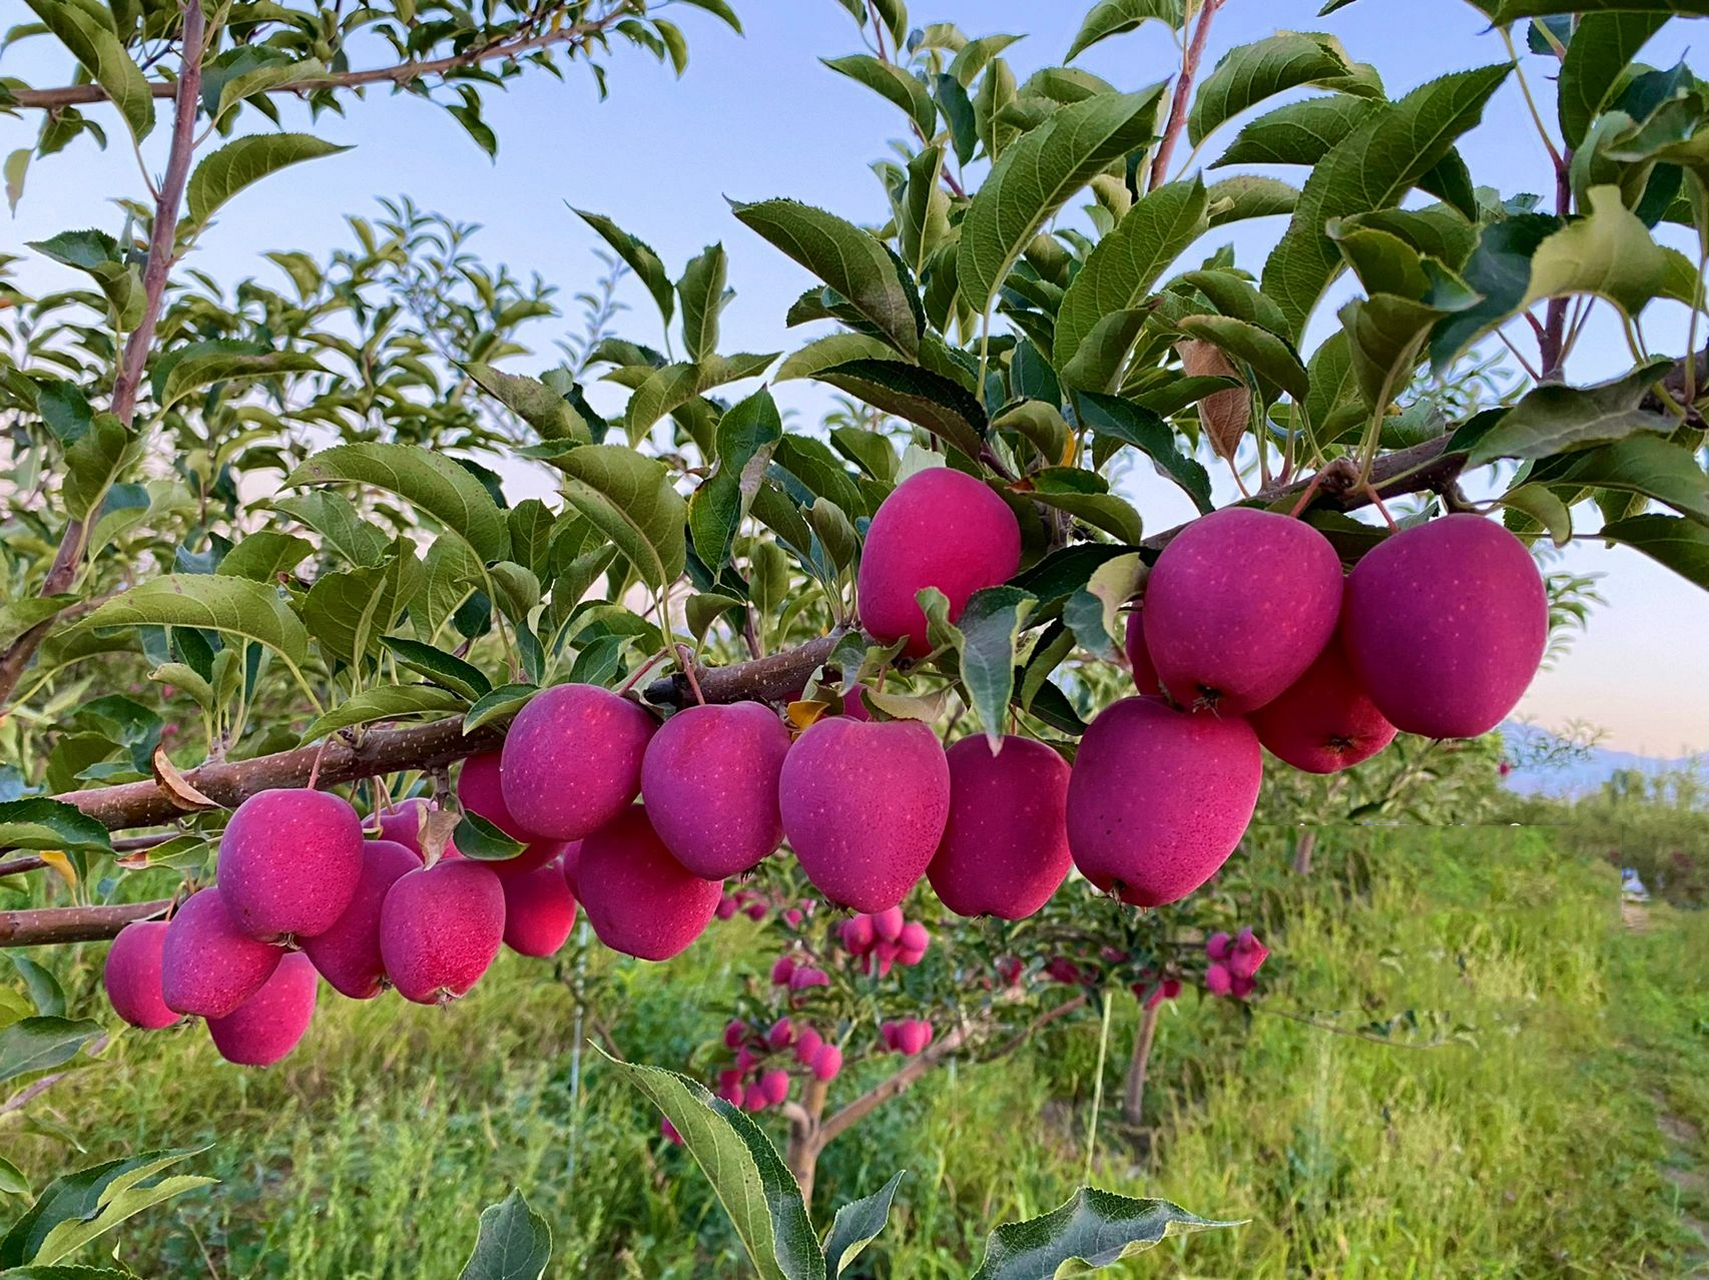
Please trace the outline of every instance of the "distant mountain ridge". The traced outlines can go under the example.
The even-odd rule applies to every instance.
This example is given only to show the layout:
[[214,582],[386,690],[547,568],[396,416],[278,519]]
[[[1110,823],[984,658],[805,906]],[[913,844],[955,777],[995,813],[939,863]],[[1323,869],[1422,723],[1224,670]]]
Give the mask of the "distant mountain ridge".
[[[1709,766],[1709,753],[1664,758],[1592,746],[1577,757],[1558,763],[1514,768],[1505,780],[1508,788],[1522,793],[1573,796],[1595,791],[1617,772],[1627,769],[1654,775],[1672,769]],[[1552,736],[1538,726],[1510,721],[1498,726],[1512,756],[1521,760],[1532,754],[1526,747]]]

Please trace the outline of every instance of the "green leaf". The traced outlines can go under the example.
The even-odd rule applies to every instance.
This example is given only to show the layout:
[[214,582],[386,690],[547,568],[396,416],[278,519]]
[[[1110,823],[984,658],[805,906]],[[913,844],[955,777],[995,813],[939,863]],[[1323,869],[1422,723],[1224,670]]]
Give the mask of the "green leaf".
[[503,862],[516,858],[527,848],[526,844],[510,835],[488,819],[465,808],[454,832],[453,840],[459,852],[473,860],[487,862]]
[[1308,179],[1288,229],[1264,265],[1262,291],[1282,308],[1296,337],[1342,264],[1339,252],[1323,231],[1327,220],[1396,205],[1414,183],[1449,152],[1456,138],[1479,123],[1485,103],[1511,72],[1511,64],[1498,64],[1447,75],[1422,85],[1394,105],[1381,108],[1333,148]]
[[73,519],[86,520],[99,509],[114,482],[136,458],[140,443],[113,414],[104,412],[94,415],[89,427],[65,453],[66,475],[59,495],[67,512]]
[[76,630],[82,633],[105,627],[138,626],[194,627],[242,636],[271,648],[293,665],[300,665],[306,659],[307,633],[275,587],[241,578],[191,574],[153,578],[111,599],[89,614]]
[[1035,596],[1011,585],[980,589],[970,597],[958,621],[960,674],[977,718],[994,752],[1003,736],[1014,687],[1015,648],[1024,625],[1039,603]]
[[769,391],[764,388],[727,410],[717,428],[717,469],[699,486],[689,500],[689,524],[696,552],[702,560],[716,571],[729,557],[736,533],[757,489],[772,450],[783,435],[781,417]]
[[22,198],[28,166],[33,154],[31,148],[19,148],[9,153],[0,172],[4,178],[6,195],[10,211],[15,215],[18,205]]
[[332,447],[310,457],[285,478],[285,488],[346,482],[372,486],[399,497],[464,539],[486,562],[501,559],[508,553],[508,530],[502,513],[484,485],[456,462],[434,451],[401,444],[369,442]]
[[34,796],[0,803],[0,846],[20,849],[80,851],[99,854],[112,852],[107,828],[99,821],[84,814],[73,805],[42,796]]
[[1279,32],[1272,36],[1233,48],[1220,59],[1208,77],[1198,86],[1187,121],[1188,139],[1195,147],[1224,123],[1267,98],[1297,87],[1348,73],[1348,65],[1330,46],[1310,36],[1292,32]]
[[1061,1207],[1041,1217],[998,1227],[990,1236],[983,1261],[971,1280],[1040,1280],[1081,1274],[1113,1265],[1177,1235],[1241,1224],[1204,1220],[1165,1200],[1138,1200],[1090,1188],[1081,1188]]
[[1567,147],[1576,148],[1582,143],[1592,119],[1603,112],[1636,52],[1667,22],[1666,12],[1586,12],[1568,44],[1558,80],[1557,99],[1558,118]]
[[57,595],[27,597],[0,605],[0,648],[8,647],[21,635],[40,623],[53,618],[79,599],[75,594],[63,593]]
[[1135,342],[1150,316],[1149,307],[1139,307],[1116,311],[1102,317],[1078,344],[1072,357],[1059,367],[1060,379],[1069,388],[1097,392],[1109,392],[1126,363]]
[[1624,205],[1618,186],[1592,187],[1588,193],[1592,213],[1568,224],[1545,239],[1531,257],[1530,283],[1519,305],[1522,310],[1540,299],[1573,294],[1593,294],[1607,299],[1629,317],[1666,290],[1670,264],[1663,250],[1654,242],[1646,225]]
[[[320,534],[327,546],[355,565],[372,565],[384,558],[391,543],[379,528],[364,520],[348,500],[336,492],[323,491],[292,498],[274,499],[270,505]],[[473,555],[459,537],[436,541],[455,544],[467,555]]]
[[491,692],[491,683],[480,669],[458,657],[427,644],[401,637],[386,636],[380,641],[394,656],[400,665],[425,677],[434,683],[472,702]]
[[342,572],[326,572],[317,577],[301,607],[302,620],[314,636],[322,652],[352,666],[358,665],[377,645],[421,591],[426,574],[410,539],[401,536],[394,544],[394,554],[380,564]]
[[1249,175],[1240,175],[1211,184],[1206,190],[1206,212],[1207,226],[1212,228],[1232,222],[1253,218],[1291,214],[1296,206],[1300,193],[1298,189],[1278,179]]
[[139,64],[132,60],[112,21],[100,8],[57,0],[27,0],[43,25],[61,41],[117,108],[134,138],[139,142],[151,132],[155,119],[151,88]]
[[51,1181],[29,1211],[0,1240],[0,1265],[53,1264],[142,1211],[186,1192],[217,1181],[207,1177],[164,1173],[173,1165],[202,1152],[206,1148],[154,1151],[93,1166]]
[[857,359],[822,370],[814,376],[883,411],[920,426],[973,460],[978,458],[983,448],[987,421],[985,411],[973,395],[956,382],[928,370],[893,360]]
[[719,317],[730,296],[726,293],[727,271],[727,256],[722,244],[707,247],[703,253],[689,262],[677,287],[682,309],[682,324],[685,347],[691,361],[699,362],[715,354],[719,335]]
[[861,54],[832,59],[821,59],[825,66],[868,87],[902,110],[927,139],[936,134],[936,109],[928,89],[922,81],[902,68],[869,55]]
[[948,66],[948,74],[964,88],[970,88],[991,60],[1007,48],[1025,38],[1021,35],[993,34],[969,40],[955,55]]
[[313,544],[304,538],[270,530],[261,530],[241,538],[215,569],[215,575],[240,577],[259,582],[273,582],[282,574],[288,574],[314,551]]
[[1630,546],[1684,577],[1698,587],[1709,590],[1709,529],[1697,522],[1680,517],[1657,514],[1644,514],[1605,524],[1598,535],[1608,541]]
[[911,358],[919,353],[920,328],[914,305],[894,259],[881,242],[854,225],[827,212],[791,200],[777,199],[748,204],[734,203],[734,216],[845,297],[900,352]]
[[1484,12],[1494,26],[1506,26],[1520,19],[1558,14],[1581,13],[1596,9],[1614,9],[1634,11],[1650,11],[1684,15],[1709,16],[1709,3],[1704,0],[1603,0],[1599,3],[1594,0],[1470,0],[1474,7]]
[[460,694],[430,685],[376,686],[354,695],[315,720],[303,732],[299,741],[307,743],[339,730],[354,726],[419,716],[442,716],[463,712],[469,700]]
[[156,363],[152,379],[153,396],[161,409],[172,406],[197,391],[217,383],[274,377],[287,374],[322,373],[327,372],[312,355],[302,352],[256,350],[249,344],[233,344],[222,341],[195,344],[172,351]]
[[243,189],[279,170],[297,163],[350,150],[310,134],[292,133],[263,133],[239,137],[205,156],[197,165],[189,179],[186,198],[190,219],[198,225],[206,223],[215,211]]
[[540,692],[537,686],[520,684],[505,684],[497,687],[476,701],[465,715],[463,725],[465,735],[495,720],[510,718]]
[[689,632],[697,645],[702,643],[706,634],[719,618],[734,609],[744,608],[746,602],[735,596],[714,592],[692,594],[685,602],[684,613]]
[[1519,511],[1530,517],[1547,530],[1555,546],[1563,546],[1570,542],[1572,535],[1571,513],[1563,500],[1545,486],[1534,484],[1522,484],[1510,490],[1498,499],[1501,505]]
[[15,951],[9,954],[9,958],[23,981],[37,1013],[47,1017],[64,1017],[66,1010],[66,998],[63,988],[55,976],[45,968],[21,953]]
[[685,566],[687,504],[672,485],[669,471],[660,463],[623,446],[595,445],[580,447],[554,461],[565,474],[563,489],[566,498],[625,555],[643,582],[658,590],[681,576]]
[[963,221],[957,269],[960,292],[976,313],[985,314],[1000,284],[1043,225],[1096,175],[1151,140],[1162,85],[1135,93],[1099,95],[1059,109],[1043,124],[1006,147],[972,201]]
[[1129,545],[1139,543],[1143,537],[1142,523],[1138,512],[1126,501],[1112,494],[1053,491],[1034,491],[1027,496],[1046,506],[1066,511],[1086,524],[1106,531]]
[[829,1280],[836,1280],[865,1247],[884,1230],[896,1191],[906,1172],[898,1171],[879,1192],[838,1208],[831,1230],[824,1244]]
[[1214,509],[1209,476],[1202,464],[1181,450],[1176,434],[1154,413],[1126,399],[1095,393],[1085,393],[1081,398],[1084,421],[1096,434],[1116,439],[1140,449],[1152,460],[1160,474],[1167,476],[1185,491],[1201,514],[1207,514]]
[[1161,21],[1174,30],[1180,30],[1184,21],[1182,0],[1099,0],[1084,19],[1063,60],[1070,63],[1076,56],[1095,43],[1114,35],[1134,30],[1147,20]]
[[[101,1024],[89,1019],[69,1020],[62,1017],[39,1016],[25,1018],[0,1029],[0,1084],[25,1075],[47,1071],[70,1062],[87,1043],[105,1034]],[[0,1261],[15,1262],[34,1260],[26,1257],[7,1258],[4,1241],[0,1241]]]
[[1227,316],[1200,315],[1183,318],[1178,327],[1190,336],[1212,343],[1234,359],[1249,366],[1259,379],[1281,389],[1297,401],[1304,400],[1309,390],[1309,379],[1297,352],[1288,341],[1254,324]]
[[939,144],[925,148],[910,161],[907,168],[908,179],[901,207],[898,241],[905,264],[916,278],[922,275],[932,252],[950,237],[948,195],[940,181],[943,169],[943,148]]
[[592,443],[593,435],[589,425],[562,395],[533,378],[505,373],[481,362],[470,362],[462,366],[479,386],[535,429],[544,441],[570,440],[582,443]]
[[1190,180],[1165,184],[1135,203],[1112,232],[1100,241],[1065,292],[1058,311],[1052,362],[1060,373],[1099,321],[1118,311],[1137,307],[1150,292],[1159,276],[1204,229],[1207,192],[1198,174]]
[[0,1194],[30,1195],[32,1190],[29,1181],[17,1165],[0,1155]]
[[552,1255],[552,1235],[546,1220],[528,1206],[520,1191],[513,1190],[501,1203],[487,1207],[480,1214],[477,1243],[469,1260],[460,1274],[460,1280],[542,1280]]
[[1709,526],[1709,479],[1689,447],[1673,444],[1657,436],[1639,435],[1611,444],[1558,457],[1536,467],[1529,478],[1535,482],[1570,488],[1590,487],[1640,495],[1661,502],[1702,523]]
[[1677,424],[1673,418],[1642,406],[1672,362],[1658,359],[1613,380],[1580,389],[1551,383],[1532,389],[1471,447],[1467,463],[1475,467],[1500,458],[1540,458],[1619,440],[1640,431],[1668,434]]
[[822,370],[857,359],[883,360],[894,359],[894,349],[878,338],[859,333],[836,332],[816,340],[787,357],[779,367],[773,381],[780,382],[815,376]]
[[63,1265],[26,1266],[19,1268],[9,1268],[0,1273],[0,1280],[138,1280],[136,1273],[127,1270],[67,1264]]
[[712,1184],[713,1190],[726,1210],[761,1280],[824,1280],[827,1262],[813,1231],[796,1182],[761,1129],[748,1116],[688,1078],[666,1070],[619,1061],[600,1051],[613,1071],[644,1094],[664,1113]]
[[1517,312],[1530,285],[1533,253],[1559,226],[1558,220],[1549,215],[1529,214],[1504,219],[1485,226],[1460,274],[1467,285],[1483,295],[1485,300],[1464,311],[1443,317],[1433,332],[1430,347],[1433,368],[1439,374],[1449,368],[1457,356],[1481,336]]
[[323,79],[328,70],[317,58],[299,59],[266,46],[240,45],[204,66],[200,96],[204,112],[217,118],[245,100],[307,81]]
[[1308,98],[1273,109],[1243,126],[1230,146],[1210,167],[1249,163],[1315,165],[1362,124],[1385,113],[1386,105],[1340,94]]
[[659,419],[713,388],[759,375],[777,358],[777,353],[755,354],[744,353],[728,357],[712,355],[691,364],[672,364],[651,373],[636,390],[627,407],[625,429],[631,445],[638,445]]
[[1338,313],[1349,341],[1348,351],[1362,401],[1366,406],[1381,403],[1385,409],[1411,380],[1411,374],[1423,357],[1423,346],[1430,329],[1443,311],[1407,297],[1381,293],[1347,302]]
[[[675,300],[672,286],[662,261],[650,246],[619,227],[608,217],[578,209],[573,209],[619,256],[635,272],[657,304],[667,329],[673,319]],[[688,0],[695,4],[702,0]]]

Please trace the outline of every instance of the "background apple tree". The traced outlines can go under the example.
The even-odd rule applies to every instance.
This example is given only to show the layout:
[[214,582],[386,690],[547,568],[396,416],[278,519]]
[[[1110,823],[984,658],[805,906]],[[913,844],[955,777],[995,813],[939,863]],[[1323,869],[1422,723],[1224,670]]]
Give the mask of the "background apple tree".
[[[737,204],[707,239],[756,234],[815,277],[787,317],[808,332],[791,352],[729,352],[718,321],[731,292],[722,244],[675,265],[597,211],[576,211],[610,249],[603,280],[583,288],[587,332],[549,369],[516,339],[520,324],[556,312],[556,285],[483,263],[462,226],[400,200],[350,222],[352,245],[323,260],[287,248],[266,255],[277,272],[232,286],[195,270],[195,240],[228,201],[260,198],[276,172],[339,150],[316,124],[379,88],[428,96],[491,153],[481,98],[522,73],[587,71],[619,40],[686,67],[686,28],[738,18],[722,0],[521,4],[288,5],[38,0],[8,40],[57,40],[74,72],[63,87],[0,80],[0,109],[41,124],[37,142],[4,162],[9,199],[30,199],[68,148],[166,141],[161,171],[29,252],[64,268],[62,292],[0,292],[0,395],[8,460],[0,541],[0,886],[0,946],[36,948],[98,940],[169,914],[209,881],[230,811],[269,788],[339,788],[365,816],[419,798],[423,852],[503,864],[526,844],[459,801],[452,771],[501,749],[510,721],[554,685],[614,690],[654,721],[702,704],[768,703],[794,735],[837,716],[929,724],[940,739],[1028,737],[1067,760],[1097,714],[1136,689],[1128,607],[1182,527],[1155,529],[1111,481],[1151,466],[1211,517],[1214,470],[1227,469],[1244,506],[1302,518],[1347,565],[1442,515],[1482,514],[1541,550],[1576,538],[1628,545],[1709,587],[1709,519],[1697,333],[1709,232],[1709,95],[1689,69],[1639,62],[1644,43],[1690,4],[1477,0],[1490,22],[1488,64],[1402,88],[1327,35],[1281,31],[1200,65],[1221,0],[1102,0],[1061,62],[1019,81],[1003,53],[1014,37],[912,20],[898,0],[843,0],[862,48],[827,65],[898,109],[880,224],[773,195]],[[895,1184],[846,1213],[822,1245],[807,1218],[818,1151],[939,1061],[1009,1052],[1052,1019],[1103,1016],[1124,986],[1151,1012],[1189,981],[1222,996],[1250,996],[1265,924],[1215,891],[1139,914],[1074,881],[1017,923],[965,923],[919,890],[904,920],[833,912],[794,864],[775,858],[718,905],[775,917],[787,969],[732,1002],[735,1097],[654,1068],[613,1064],[653,1098],[692,1150],[784,1191],[738,1228],[763,1275],[834,1274],[880,1226]],[[972,478],[1011,515],[1020,539],[1016,570],[955,605],[922,592],[923,645],[866,633],[856,586],[874,517],[900,484],[942,467]],[[1323,783],[1269,759],[1259,828],[1393,817],[1493,786],[1494,747],[1405,733],[1384,755]],[[1076,1257],[1089,1221],[1122,1235],[1116,1254],[1202,1220],[1089,1192],[1061,1219],[999,1230],[981,1275],[1032,1275],[1004,1252]],[[108,1033],[69,1012],[40,951],[0,1040],[9,1078],[30,1089]],[[1553,190],[1526,193],[1468,171],[1455,141],[1478,126],[1537,130],[1555,165]],[[1153,21],[1177,31],[1182,60],[1114,86],[1073,65],[1082,50]],[[1592,311],[1614,316],[1630,350],[1625,373],[1588,383],[1572,360]],[[628,279],[659,311],[666,350],[626,337],[613,294]],[[785,421],[769,387],[803,378],[838,396],[820,422]],[[1240,263],[1215,230],[1254,217],[1280,228],[1264,260]],[[509,502],[503,476],[521,466],[551,469],[560,497]],[[1485,104],[1510,77],[1523,80],[1531,118],[1486,120]],[[1467,372],[1499,348],[1526,376],[1492,393]],[[1571,626],[1586,584],[1551,574],[1552,624]],[[742,1111],[783,1109],[785,1158]],[[0,1264],[53,1263],[58,1252],[7,1239]],[[1359,286],[1330,323],[1316,313],[1343,274]],[[869,1088],[829,1107],[845,1057]],[[1537,113],[1531,84],[1558,80],[1556,119]],[[1138,1115],[1146,1063],[1137,1049],[1127,1104]],[[1295,867],[1310,869],[1310,838],[1287,832]],[[482,1227],[533,1229],[514,1205]],[[1244,171],[1293,165],[1296,182]]]

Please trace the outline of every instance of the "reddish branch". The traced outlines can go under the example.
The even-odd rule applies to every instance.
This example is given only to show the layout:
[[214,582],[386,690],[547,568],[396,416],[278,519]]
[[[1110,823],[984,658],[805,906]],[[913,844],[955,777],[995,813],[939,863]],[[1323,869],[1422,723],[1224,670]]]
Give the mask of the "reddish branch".
[[[194,153],[196,116],[206,35],[204,14],[198,0],[183,5],[182,62],[176,86],[163,86],[175,93],[174,120],[166,173],[154,209],[149,249],[143,272],[144,307],[138,324],[128,337],[114,385],[111,411],[128,431],[134,419],[136,399],[154,337],[170,270],[175,259],[178,216]],[[85,553],[86,526],[82,520],[70,518],[39,594],[50,597],[70,589]],[[0,656],[0,709],[4,706],[29,661],[56,622],[49,617],[22,634]]]
[[1153,160],[1147,190],[1154,190],[1164,182],[1174,146],[1186,123],[1193,84],[1202,59],[1212,19],[1225,0],[1203,0],[1198,22],[1184,53],[1181,71],[1175,83],[1168,121]]
[[143,903],[20,910],[0,912],[0,948],[79,942],[112,938],[130,922],[162,916],[170,907],[173,899],[163,899]]
[[[556,46],[585,44],[634,11],[634,5],[622,4],[600,18],[568,25],[559,29],[516,39],[502,40],[446,57],[323,76],[274,87],[266,92],[300,94],[313,91],[361,88],[375,84],[403,85],[421,78],[462,70],[491,60],[517,57]],[[46,89],[12,89],[13,103],[26,108],[49,109],[107,101],[109,95],[99,85],[89,84]],[[176,94],[173,82],[151,82],[150,89],[155,97],[166,98]],[[189,42],[186,22],[186,48]]]

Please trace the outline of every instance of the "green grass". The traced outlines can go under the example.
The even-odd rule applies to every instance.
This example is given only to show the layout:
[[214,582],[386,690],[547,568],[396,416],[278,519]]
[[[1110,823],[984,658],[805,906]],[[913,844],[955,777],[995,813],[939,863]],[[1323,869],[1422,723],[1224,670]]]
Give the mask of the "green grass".
[[[1503,828],[1362,829],[1325,837],[1312,878],[1252,873],[1251,909],[1273,940],[1261,1001],[1250,1008],[1188,997],[1171,1006],[1160,1030],[1143,1131],[1125,1131],[1114,1112],[1136,1013],[1130,999],[1117,1004],[1094,1181],[1124,1194],[1165,1197],[1210,1217],[1250,1219],[1246,1226],[1173,1243],[1131,1266],[1133,1274],[1191,1277],[1644,1277],[1686,1275],[1705,1249],[1684,1221],[1709,1219],[1702,1169],[1709,1149],[1709,915],[1653,907],[1642,933],[1622,925],[1613,870],[1559,852],[1549,832]],[[477,1211],[518,1185],[554,1226],[561,1276],[676,1278],[746,1276],[733,1237],[691,1160],[657,1139],[656,1115],[590,1063],[579,1110],[570,1101],[574,1001],[551,967],[507,956],[472,997],[444,1011],[327,1000],[304,1047],[279,1069],[244,1073],[218,1063],[199,1028],[118,1039],[105,1062],[57,1085],[30,1112],[63,1125],[97,1157],[156,1146],[214,1144],[197,1162],[224,1185],[122,1227],[119,1256],[148,1275],[307,1278],[454,1277],[471,1244]],[[992,1224],[1052,1208],[1083,1173],[1099,1028],[1094,1020],[1050,1031],[1002,1063],[940,1071],[829,1147],[821,1164],[818,1214],[908,1168],[888,1237],[861,1257],[862,1276],[965,1280]],[[764,955],[742,925],[665,967],[594,963],[591,979],[603,1030],[627,1057],[676,1067],[718,1033],[735,973]],[[0,1147],[36,1177],[87,1159],[18,1126],[0,1127]],[[1419,1018],[1380,1044],[1352,1033],[1409,1009]],[[1284,862],[1259,838],[1254,861]]]

